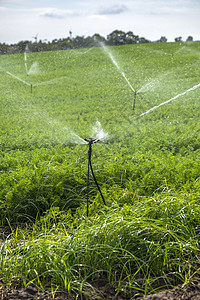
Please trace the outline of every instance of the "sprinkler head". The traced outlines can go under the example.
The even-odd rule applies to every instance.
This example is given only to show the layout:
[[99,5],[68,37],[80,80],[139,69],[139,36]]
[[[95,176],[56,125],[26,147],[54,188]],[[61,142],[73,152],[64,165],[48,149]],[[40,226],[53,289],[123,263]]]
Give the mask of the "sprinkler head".
[[85,141],[86,141],[90,144],[92,144],[97,142],[101,139],[94,139],[90,137],[91,138],[87,139],[85,137]]

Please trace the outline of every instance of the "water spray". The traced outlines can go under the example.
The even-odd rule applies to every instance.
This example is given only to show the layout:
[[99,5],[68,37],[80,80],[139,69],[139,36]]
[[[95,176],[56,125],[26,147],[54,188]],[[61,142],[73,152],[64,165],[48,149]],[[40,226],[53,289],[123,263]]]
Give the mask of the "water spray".
[[130,87],[134,94],[134,99],[133,110],[135,109],[135,105],[136,95],[137,94],[136,90],[135,90],[126,76],[124,72],[121,71],[119,66],[115,59],[111,53],[105,46],[103,43],[100,43],[101,47],[102,46],[104,50],[109,56],[112,62],[116,67],[120,73],[127,83],[129,87]]
[[133,92],[134,93],[134,97],[133,110],[135,110],[135,105],[137,92],[130,83],[126,76],[125,76],[124,72],[121,72],[121,74],[124,78],[129,86]]
[[89,146],[88,155],[88,168],[87,185],[87,216],[88,218],[89,210],[89,174],[90,168],[96,185],[99,191],[103,201],[104,205],[106,205],[105,200],[102,193],[95,176],[92,166],[91,160],[92,148],[92,144],[96,143],[100,141],[100,139],[96,139],[90,138],[89,139],[85,139],[86,143],[87,141]]
[[13,74],[8,71],[6,73],[19,81],[29,86],[30,86],[31,90],[31,94],[32,92],[33,85],[29,83],[17,76]]
[[196,85],[182,93],[181,93],[170,99],[158,105],[153,107],[147,111],[139,115],[137,118],[138,119],[143,116],[160,107],[171,102],[173,100],[177,99],[177,98],[186,94],[189,92],[194,90],[200,87],[200,83]]
[[28,75],[27,61],[27,57],[26,52],[24,52],[24,56],[25,66],[26,74]]

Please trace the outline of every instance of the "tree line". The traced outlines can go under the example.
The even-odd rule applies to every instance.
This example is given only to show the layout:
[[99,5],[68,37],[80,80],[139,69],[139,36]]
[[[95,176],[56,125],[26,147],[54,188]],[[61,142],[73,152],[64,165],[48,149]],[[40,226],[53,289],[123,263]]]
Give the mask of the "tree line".
[[[5,43],[0,43],[0,54],[5,54],[22,53],[26,51],[27,47],[29,51],[34,52],[47,51],[62,50],[82,48],[87,48],[101,46],[102,44],[106,46],[123,45],[128,44],[151,43],[152,41],[134,34],[132,31],[125,32],[120,30],[115,30],[109,34],[106,38],[99,34],[95,34],[87,37],[81,36],[72,37],[72,33],[70,31],[70,36],[66,38],[60,39],[55,39],[50,42],[39,40],[38,42],[37,39],[33,42],[28,40],[22,41],[16,44],[11,44],[9,45]],[[165,36],[161,36],[159,40],[153,42],[167,42],[167,38]],[[182,41],[182,37],[175,38],[175,42],[179,42]],[[186,41],[193,41],[193,37],[189,35]]]

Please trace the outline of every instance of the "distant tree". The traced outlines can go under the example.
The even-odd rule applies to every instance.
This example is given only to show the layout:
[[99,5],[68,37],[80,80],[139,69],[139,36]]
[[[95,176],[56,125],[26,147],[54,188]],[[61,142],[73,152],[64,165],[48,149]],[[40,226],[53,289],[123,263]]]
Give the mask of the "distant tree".
[[167,38],[165,36],[161,36],[160,40],[158,41],[161,42],[167,42]]
[[84,36],[76,36],[73,40],[73,48],[82,48],[86,47],[87,44],[86,39]]
[[193,41],[193,37],[191,36],[187,36],[189,37],[185,40],[188,42],[189,41]]
[[4,42],[3,45],[1,42],[0,45],[0,54],[7,54],[8,52],[8,47],[9,49],[8,44],[7,46]]
[[139,38],[139,43],[149,43],[150,41],[143,37]]
[[138,35],[134,35],[132,31],[128,31],[125,36],[125,40],[126,44],[134,44],[139,42],[139,37]]
[[[69,37],[62,39],[54,39],[50,42],[47,42],[47,40],[37,40],[38,34],[34,36],[35,42],[29,41],[22,41],[16,44],[7,45],[0,43],[0,54],[13,53],[22,53],[26,51],[27,44],[29,51],[33,52],[46,51],[64,50],[78,48],[87,48],[97,46],[101,43],[108,45],[120,45],[140,43],[149,43],[150,41],[143,37],[136,35],[131,31],[126,32],[119,30],[115,30],[107,36],[107,39],[99,34],[95,34],[91,37],[77,36],[72,38],[72,33],[73,32],[69,31]],[[166,37],[161,37],[161,41],[166,41]]]
[[175,37],[175,42],[182,42],[182,37],[181,36],[176,38]]
[[51,50],[51,44],[49,43],[44,42],[41,40],[36,44],[34,43],[32,44],[33,52],[36,52],[47,51]]
[[17,44],[16,45],[17,48],[19,53],[21,53],[25,52],[26,46],[30,44],[32,42],[25,40],[27,41],[21,41]]
[[61,50],[72,49],[73,47],[73,40],[69,37],[65,39],[64,39],[60,42],[59,43],[59,49]]
[[87,38],[86,36],[83,47],[87,48],[94,47],[95,43],[94,44],[94,39],[92,37],[88,36]]
[[109,45],[121,45],[125,44],[126,37],[126,33],[122,31],[118,30],[116,30],[114,31],[107,36],[107,41]]
[[98,44],[97,45],[102,43],[106,43],[106,39],[102,36],[99,34],[94,34],[92,37],[92,38],[94,42],[94,45]]

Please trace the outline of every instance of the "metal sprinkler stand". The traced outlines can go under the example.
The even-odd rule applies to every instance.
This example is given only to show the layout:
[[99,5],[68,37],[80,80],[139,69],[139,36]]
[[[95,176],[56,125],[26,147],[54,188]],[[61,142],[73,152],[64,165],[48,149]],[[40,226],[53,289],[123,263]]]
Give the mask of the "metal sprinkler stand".
[[137,92],[135,90],[134,93],[134,97],[133,110],[135,110],[135,105]]
[[91,160],[92,148],[92,144],[96,143],[96,142],[100,141],[100,139],[96,139],[90,138],[89,139],[85,139],[85,141],[87,141],[89,146],[88,155],[88,169],[87,186],[87,216],[88,218],[89,210],[89,169],[91,169],[92,174],[97,187],[99,191],[103,201],[104,205],[106,205],[105,200],[99,186],[93,171]]

